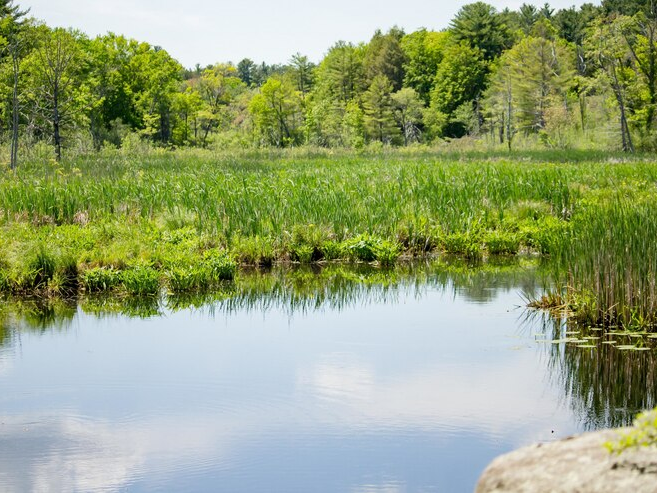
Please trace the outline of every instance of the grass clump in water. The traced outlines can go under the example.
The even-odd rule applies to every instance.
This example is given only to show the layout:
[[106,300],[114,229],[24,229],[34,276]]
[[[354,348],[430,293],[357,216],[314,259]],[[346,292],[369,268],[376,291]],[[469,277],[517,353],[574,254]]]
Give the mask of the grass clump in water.
[[566,301],[576,320],[587,325],[617,326],[629,329],[653,329],[657,327],[657,214],[657,197],[652,189],[649,193],[623,192],[611,195],[605,194],[583,204],[581,210],[573,217],[571,226],[556,244],[554,254],[558,270],[555,275],[562,285],[570,286],[565,293]]

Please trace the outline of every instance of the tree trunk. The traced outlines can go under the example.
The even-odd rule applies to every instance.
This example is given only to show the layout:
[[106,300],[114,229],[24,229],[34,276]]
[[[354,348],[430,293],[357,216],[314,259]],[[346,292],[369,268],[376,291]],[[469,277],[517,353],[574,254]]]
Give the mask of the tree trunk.
[[15,46],[12,53],[13,71],[13,81],[12,104],[12,128],[11,151],[10,166],[13,171],[17,168],[19,127],[18,89],[19,75],[19,64],[18,53],[16,52],[17,48]]
[[624,152],[634,152],[634,148],[627,120],[625,103],[623,95],[623,89],[618,77],[615,67],[612,67],[612,87],[619,106],[622,143],[622,148]]
[[57,162],[61,161],[61,147],[60,124],[60,118],[58,104],[58,90],[56,87],[53,93],[54,93],[53,104],[53,135],[54,139],[55,155]]

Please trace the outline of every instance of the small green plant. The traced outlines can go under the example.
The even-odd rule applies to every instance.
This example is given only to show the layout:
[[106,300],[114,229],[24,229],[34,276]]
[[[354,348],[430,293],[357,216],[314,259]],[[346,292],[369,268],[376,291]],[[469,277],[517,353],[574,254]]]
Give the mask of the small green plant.
[[305,244],[292,245],[291,255],[292,259],[301,263],[309,263],[313,261],[315,249],[313,246]]
[[167,271],[167,278],[170,291],[174,293],[183,293],[196,291],[208,283],[207,276],[203,269],[196,268],[189,266],[178,266]]
[[121,276],[120,272],[110,267],[96,267],[83,271],[80,276],[80,284],[85,291],[90,293],[99,292],[103,292],[115,289],[117,287],[121,284]]
[[208,271],[209,277],[212,283],[233,279],[236,273],[237,265],[231,256],[224,250],[213,249],[205,252],[202,267]]
[[160,288],[159,273],[150,267],[143,265],[138,265],[121,273],[122,284],[126,292],[131,295],[142,296],[153,296],[158,294]]
[[28,261],[26,267],[27,270],[25,280],[25,286],[37,289],[45,288],[54,275],[57,267],[57,262],[55,256],[45,249],[44,245],[40,245],[34,254]]
[[6,292],[10,290],[11,288],[11,284],[9,276],[9,273],[4,269],[0,268],[0,292]]
[[442,240],[444,248],[447,253],[453,254],[462,255],[471,260],[479,260],[483,255],[482,245],[479,240],[478,235],[466,233],[453,233],[444,236]]
[[323,243],[320,248],[322,257],[327,260],[336,260],[341,259],[345,257],[345,249],[344,245],[340,242],[329,240]]
[[657,407],[654,410],[645,412],[638,415],[634,421],[634,425],[629,431],[622,433],[618,440],[614,442],[606,442],[605,446],[609,452],[619,454],[625,451],[645,447],[653,447],[657,446]]
[[258,235],[251,237],[236,236],[233,240],[233,244],[232,251],[238,262],[242,264],[264,266],[272,266],[275,256],[272,241],[268,238]]
[[493,255],[513,255],[517,254],[520,248],[520,239],[513,233],[501,231],[498,230],[488,233],[485,238],[485,244],[489,253]]

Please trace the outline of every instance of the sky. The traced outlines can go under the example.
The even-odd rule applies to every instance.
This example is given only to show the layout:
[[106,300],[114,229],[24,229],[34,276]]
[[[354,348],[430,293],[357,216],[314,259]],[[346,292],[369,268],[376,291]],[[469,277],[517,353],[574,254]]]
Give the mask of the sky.
[[[30,8],[30,14],[53,27],[74,27],[93,37],[109,31],[162,47],[186,67],[232,61],[236,63],[246,57],[258,62],[285,63],[298,51],[317,63],[336,41],[342,40],[356,43],[369,40],[376,29],[386,30],[396,24],[408,33],[422,27],[438,30],[446,27],[459,9],[474,0],[431,1],[427,0],[275,0],[195,0],[188,3],[177,0],[17,0],[16,4],[24,8]],[[517,9],[523,2],[542,6],[544,1],[513,0],[491,0],[487,2],[500,10],[507,7]],[[580,5],[587,0],[551,0],[550,5],[556,9]]]

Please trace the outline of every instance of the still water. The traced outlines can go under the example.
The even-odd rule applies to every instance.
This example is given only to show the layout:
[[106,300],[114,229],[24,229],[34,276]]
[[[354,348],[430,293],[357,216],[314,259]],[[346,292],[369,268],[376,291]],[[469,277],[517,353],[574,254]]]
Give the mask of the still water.
[[0,492],[190,491],[198,492],[471,492],[481,471],[495,456],[531,442],[555,440],[582,430],[626,422],[638,408],[654,404],[655,378],[646,378],[646,368],[655,368],[654,352],[621,356],[536,342],[563,329],[559,323],[525,315],[522,293],[540,290],[541,280],[535,268],[528,265],[496,266],[479,269],[427,265],[386,272],[364,267],[248,274],[216,296],[203,300],[169,298],[139,304],[110,300],[83,300],[73,305],[3,304],[0,320]]

